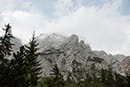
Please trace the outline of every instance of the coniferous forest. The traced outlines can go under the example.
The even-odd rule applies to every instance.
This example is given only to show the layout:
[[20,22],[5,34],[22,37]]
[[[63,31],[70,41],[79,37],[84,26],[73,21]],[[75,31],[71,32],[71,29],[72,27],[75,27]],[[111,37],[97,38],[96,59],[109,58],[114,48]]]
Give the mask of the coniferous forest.
[[41,48],[38,48],[39,43],[38,43],[34,32],[32,35],[32,37],[29,43],[27,44],[23,44],[19,49],[17,52],[13,50],[13,46],[12,39],[15,38],[12,33],[11,27],[8,23],[3,29],[3,35],[0,36],[0,87],[130,87],[130,75],[128,71],[126,74],[127,75],[122,75],[113,71],[110,69],[101,69],[98,73],[100,74],[96,75],[95,73],[86,73],[86,77],[81,80],[75,80],[71,75],[71,73],[70,73],[65,80],[64,75],[61,74],[56,64],[55,66],[54,64],[52,72],[50,75],[51,76],[43,77],[41,68],[42,69],[40,61],[39,62],[38,58],[40,55],[39,51],[37,51]]

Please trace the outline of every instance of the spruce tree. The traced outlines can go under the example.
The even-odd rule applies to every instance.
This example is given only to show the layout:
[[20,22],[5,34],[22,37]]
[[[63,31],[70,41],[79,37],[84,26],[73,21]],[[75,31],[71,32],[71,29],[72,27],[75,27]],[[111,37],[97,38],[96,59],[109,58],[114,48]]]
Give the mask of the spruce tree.
[[53,78],[53,83],[51,87],[64,87],[65,83],[63,77],[63,76],[60,72],[58,67],[57,64],[55,64],[52,70],[51,76],[52,74]]
[[5,59],[3,58],[7,55],[10,55],[12,50],[12,46],[13,44],[11,42],[12,39],[14,38],[11,32],[11,27],[8,23],[6,26],[5,24],[5,30],[3,27],[3,29],[5,32],[4,36],[0,37],[0,60]]
[[4,29],[3,27],[4,33],[4,35],[0,37],[0,86],[3,87],[7,87],[7,85],[9,81],[8,77],[9,78],[10,69],[9,71],[9,63],[8,56],[10,56],[12,51],[12,47],[13,43],[12,45],[11,40],[12,39],[14,38],[11,32],[11,27],[8,23],[7,26],[6,24]]
[[11,75],[10,82],[11,80],[11,85],[10,83],[11,87],[28,87],[28,86],[27,82],[28,84],[27,79],[27,67],[25,61],[25,50],[24,46],[21,46],[19,51],[16,52],[18,53],[13,53],[14,59],[12,59],[10,64],[11,68],[10,66],[11,72],[13,74],[9,74]]
[[127,85],[126,87],[130,87],[130,75],[129,71],[126,75]]
[[115,83],[117,87],[127,87],[127,84],[126,77],[121,75],[121,74],[115,72]]
[[26,56],[25,54],[26,58],[26,62],[28,69],[28,82],[30,83],[28,83],[31,87],[35,87],[37,85],[38,81],[40,78],[41,71],[40,62],[38,59],[38,58],[40,54],[38,51],[39,50],[38,45],[39,45],[36,39],[35,34],[34,32],[31,40],[27,46],[26,44]]

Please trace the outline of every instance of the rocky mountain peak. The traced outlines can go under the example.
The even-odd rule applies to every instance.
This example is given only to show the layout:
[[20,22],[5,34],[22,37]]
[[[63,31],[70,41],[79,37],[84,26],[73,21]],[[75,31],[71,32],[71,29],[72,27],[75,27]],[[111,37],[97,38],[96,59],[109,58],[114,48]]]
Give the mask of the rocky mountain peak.
[[57,64],[60,71],[66,77],[68,74],[68,72],[72,74],[72,75],[77,77],[80,78],[78,71],[79,72],[85,72],[80,75],[83,77],[85,73],[93,72],[93,71],[95,72],[103,68],[104,69],[112,68],[112,70],[113,70],[120,73],[125,73],[125,72],[130,70],[130,58],[129,56],[127,57],[123,55],[118,54],[118,55],[107,54],[106,52],[101,50],[102,51],[96,51],[91,49],[90,45],[86,43],[82,40],[80,40],[78,36],[74,34],[68,37],[67,37],[57,34],[54,33],[50,35],[42,35],[38,37],[38,41],[40,45],[39,46],[41,54],[40,58],[39,59],[41,60],[43,72],[43,76],[49,75],[51,72],[52,67],[53,69],[53,65]]
[[79,42],[79,37],[77,35],[73,34],[74,35],[71,35],[68,39],[74,42]]

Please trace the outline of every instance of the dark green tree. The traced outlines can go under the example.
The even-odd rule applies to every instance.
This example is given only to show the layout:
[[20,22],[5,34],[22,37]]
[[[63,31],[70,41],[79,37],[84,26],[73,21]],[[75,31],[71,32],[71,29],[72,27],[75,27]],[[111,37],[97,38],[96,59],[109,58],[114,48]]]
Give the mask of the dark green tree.
[[0,60],[4,59],[5,56],[10,55],[11,55],[11,54],[13,43],[10,41],[14,38],[11,32],[11,26],[8,24],[4,26],[6,27],[2,29],[5,31],[4,36],[0,37]]
[[13,53],[14,59],[11,60],[10,67],[11,74],[10,75],[11,78],[10,79],[11,84],[9,85],[12,87],[28,87],[27,76],[27,68],[25,60],[25,50],[24,46],[21,46],[19,51],[16,52],[18,53]]
[[11,55],[13,43],[12,45],[11,40],[14,38],[11,32],[11,27],[8,23],[7,26],[6,24],[4,29],[3,27],[4,33],[4,35],[0,37],[0,86],[3,87],[7,87],[8,82],[9,84],[9,78],[8,80],[10,71],[9,68],[9,62],[8,57]]
[[101,82],[107,86],[105,87],[115,87],[115,78],[114,73],[110,67],[108,70],[104,69],[101,70]]
[[65,83],[64,82],[63,76],[60,72],[58,66],[55,64],[52,70],[51,76],[52,74],[53,78],[53,83],[51,87],[58,87],[56,86],[60,87],[64,87]]
[[120,73],[115,73],[115,85],[118,87],[127,87],[127,84],[126,77],[119,74]]
[[39,62],[38,58],[40,54],[38,51],[39,50],[38,46],[39,44],[36,39],[35,34],[34,32],[31,40],[28,45],[24,46],[26,47],[26,53],[25,58],[26,56],[26,62],[28,70],[28,82],[30,83],[28,83],[31,87],[35,87],[37,85],[38,81],[39,80],[41,76],[40,77],[41,72],[40,61]]
[[129,71],[126,75],[127,85],[126,87],[130,87],[130,75]]

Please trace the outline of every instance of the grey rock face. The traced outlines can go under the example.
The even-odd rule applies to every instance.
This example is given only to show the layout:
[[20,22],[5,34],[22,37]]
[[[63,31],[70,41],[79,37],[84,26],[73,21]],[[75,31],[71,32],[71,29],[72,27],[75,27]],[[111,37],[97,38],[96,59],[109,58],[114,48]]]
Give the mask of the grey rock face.
[[[42,36],[38,37],[39,46],[41,54],[39,58],[39,60],[41,60],[43,74],[41,75],[46,76],[50,75],[52,69],[55,64],[57,64],[60,71],[65,77],[63,78],[67,78],[67,76],[71,74],[71,76],[75,81],[85,78],[87,72],[88,73],[96,73],[103,68],[104,69],[106,69],[111,68],[112,70],[122,74],[129,71],[130,69],[130,57],[127,57],[123,55],[117,54],[119,55],[114,55],[108,54],[104,51],[96,51],[91,49],[90,45],[86,43],[82,40],[79,40],[78,36],[74,34],[69,37],[65,37],[61,35],[55,34],[50,35]],[[15,40],[12,42],[18,43],[18,45],[13,48],[17,50],[21,44],[19,40]]]
[[121,66],[121,70],[122,72],[120,73],[125,73],[130,72],[130,56],[127,57],[122,61]]
[[[82,40],[80,41],[77,35],[73,35],[67,38],[59,36],[59,35],[51,35],[51,39],[50,36],[49,36],[40,42],[41,53],[40,60],[42,60],[43,74],[43,76],[46,76],[50,74],[52,67],[56,64],[57,64],[59,69],[62,74],[64,74],[65,77],[65,79],[70,72],[73,78],[75,77],[79,79],[80,79],[85,76],[85,73],[96,72],[101,69],[103,68],[106,69],[111,65],[114,60],[112,59],[114,59],[112,55],[109,55],[103,51],[93,51],[90,46],[83,41]],[[54,37],[57,36],[59,37]],[[61,39],[56,39],[59,38]],[[82,75],[79,75],[80,74]]]

